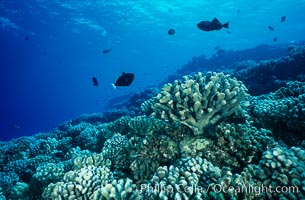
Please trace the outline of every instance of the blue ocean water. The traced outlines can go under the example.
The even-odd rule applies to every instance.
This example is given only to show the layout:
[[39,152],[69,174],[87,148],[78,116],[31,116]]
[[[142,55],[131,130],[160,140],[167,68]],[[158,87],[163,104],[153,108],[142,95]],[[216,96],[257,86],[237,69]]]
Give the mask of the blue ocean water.
[[[253,47],[260,44],[274,44],[273,38],[278,37],[276,44],[283,44],[295,41],[304,40],[305,24],[305,0],[241,1],[203,1],[199,0],[185,1],[180,0],[172,1],[128,1],[88,1],[70,1],[56,0],[52,1],[36,0],[18,1],[0,0],[0,85],[1,90],[0,105],[0,140],[7,140],[25,135],[29,135],[49,130],[84,113],[102,112],[107,110],[107,101],[122,95],[131,94],[144,89],[150,85],[155,85],[161,82],[195,56],[205,55],[210,56],[215,53],[214,47],[219,46],[224,49],[240,50]],[[229,33],[224,30],[209,32],[203,32],[196,27],[197,23],[203,20],[212,20],[215,16],[223,23],[230,21]],[[136,74],[134,83],[129,87],[114,90],[110,84],[123,72],[132,72]],[[91,79],[94,75],[99,81],[99,87],[94,87]],[[177,32],[173,35],[167,34],[168,28],[174,28]],[[287,16],[286,22],[280,22],[282,16]],[[105,54],[101,51],[110,48],[111,52]],[[272,26],[275,31],[269,31],[268,26]]]

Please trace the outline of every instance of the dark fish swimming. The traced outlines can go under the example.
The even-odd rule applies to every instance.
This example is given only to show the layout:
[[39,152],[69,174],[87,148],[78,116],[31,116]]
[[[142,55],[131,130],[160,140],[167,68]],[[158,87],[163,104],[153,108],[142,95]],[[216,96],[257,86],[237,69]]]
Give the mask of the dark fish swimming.
[[286,16],[282,16],[281,18],[281,22],[285,22],[286,20]]
[[172,28],[168,30],[168,35],[174,35],[176,31],[174,31],[176,30]]
[[220,46],[215,46],[214,50],[217,50],[221,48]]
[[25,40],[29,40],[29,38],[31,37],[27,36],[23,39]]
[[270,31],[274,31],[275,30],[272,26],[268,26],[268,28]]
[[232,32],[227,30],[226,31],[227,34],[232,34]]
[[128,86],[133,82],[135,75],[134,73],[127,73],[123,72],[121,76],[116,79],[115,83],[112,84],[114,88],[119,87]]
[[111,47],[110,49],[106,49],[101,52],[104,54],[106,54],[112,51]]
[[198,28],[203,31],[210,31],[219,30],[223,28],[229,28],[229,22],[225,23],[226,24],[221,24],[219,20],[215,17],[212,21],[202,21],[199,23],[197,25]]
[[277,42],[277,37],[274,37],[273,40],[275,42]]
[[98,87],[99,84],[97,78],[96,77],[92,77],[93,85],[97,87]]
[[217,55],[221,55],[225,53],[225,50],[221,49],[220,47],[216,52]]

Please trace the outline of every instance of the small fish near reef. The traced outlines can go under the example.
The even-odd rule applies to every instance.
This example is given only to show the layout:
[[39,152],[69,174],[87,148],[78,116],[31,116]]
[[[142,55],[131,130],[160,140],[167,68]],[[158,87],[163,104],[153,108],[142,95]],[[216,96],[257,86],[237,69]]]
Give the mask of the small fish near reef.
[[286,16],[282,16],[281,18],[281,22],[285,22],[286,20]]
[[270,31],[274,31],[275,30],[272,26],[268,26],[268,28]]
[[176,30],[172,28],[168,30],[168,35],[174,35],[176,31],[174,31]]
[[277,37],[274,37],[273,40],[275,42],[277,42]]
[[215,17],[212,21],[202,21],[197,24],[197,26],[200,30],[205,31],[210,31],[219,30],[223,28],[229,28],[229,22],[222,24],[221,24],[219,20]]
[[120,75],[112,85],[114,88],[118,87],[122,87],[131,85],[132,81],[133,82],[135,75],[134,73],[127,73],[123,72],[121,76]]
[[99,83],[96,77],[92,77],[93,85],[97,87],[98,87]]
[[106,49],[101,52],[104,54],[106,54],[111,52],[112,51],[111,47],[110,49]]

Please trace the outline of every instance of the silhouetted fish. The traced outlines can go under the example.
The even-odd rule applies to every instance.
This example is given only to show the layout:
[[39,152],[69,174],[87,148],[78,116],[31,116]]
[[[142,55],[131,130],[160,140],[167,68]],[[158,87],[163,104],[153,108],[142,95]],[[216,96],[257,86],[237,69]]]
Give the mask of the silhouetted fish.
[[240,9],[239,10],[238,8],[237,13],[240,13]]
[[123,72],[121,76],[116,79],[118,80],[114,81],[116,82],[112,84],[114,87],[115,88],[117,87],[128,86],[133,82],[135,74],[133,73],[127,73]]
[[31,37],[27,36],[23,39],[25,40],[29,40],[29,38]]
[[225,23],[226,24],[221,24],[217,18],[216,17],[211,21],[201,21],[201,22],[197,24],[197,27],[201,30],[206,31],[210,31],[219,30],[223,28],[229,28],[229,22]]
[[214,50],[217,50],[221,48],[220,46],[215,46]]
[[220,48],[216,51],[217,55],[220,55],[225,53],[225,50],[224,50]]
[[270,31],[274,31],[274,28],[272,26],[268,26],[268,28]]
[[97,78],[96,77],[92,77],[93,85],[97,87],[98,87],[99,84]]
[[11,127],[15,129],[20,129],[21,127],[19,125],[15,124],[11,124]]
[[172,28],[168,30],[168,34],[170,35],[174,35],[175,33],[175,29]]
[[232,34],[232,32],[227,30],[226,31],[227,34]]
[[101,52],[105,54],[111,52],[112,51],[111,47],[110,49],[106,49]]
[[273,40],[275,42],[277,42],[277,37],[274,37]]
[[286,20],[286,16],[282,16],[281,18],[281,22],[285,22]]

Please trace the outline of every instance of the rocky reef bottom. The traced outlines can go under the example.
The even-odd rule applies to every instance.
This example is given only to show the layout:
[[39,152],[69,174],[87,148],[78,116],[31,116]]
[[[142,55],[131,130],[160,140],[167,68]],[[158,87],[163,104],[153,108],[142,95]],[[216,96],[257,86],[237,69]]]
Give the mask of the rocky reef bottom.
[[[239,103],[244,106],[236,105],[234,99],[240,91],[236,86],[244,88],[234,80],[220,74],[210,74],[208,78],[201,76],[204,80],[195,95],[188,87],[197,87],[196,80],[190,81],[189,76],[184,83],[176,83],[179,92],[179,96],[167,86],[162,93],[167,99],[155,97],[144,105],[154,102],[154,112],[160,113],[160,118],[153,117],[147,108],[144,115],[136,116],[124,116],[110,122],[105,123],[99,120],[100,114],[85,115],[73,121],[66,123],[51,131],[0,143],[0,199],[20,199],[24,200],[35,199],[117,199],[176,199],[305,199],[305,82],[288,82],[275,92],[255,97],[249,96]],[[190,122],[186,126],[183,122],[197,117],[192,112],[202,113],[203,117],[212,113],[216,116],[211,123],[195,134]],[[168,119],[162,119],[162,110],[155,109],[167,109]],[[240,106],[230,113],[231,107],[223,107],[228,105]],[[168,103],[169,107],[159,105],[158,101]],[[227,114],[220,114],[223,108]],[[210,92],[206,97],[206,89]],[[204,100],[199,99],[200,94]],[[197,106],[194,110],[193,104]],[[196,98],[196,102],[191,99]]]

